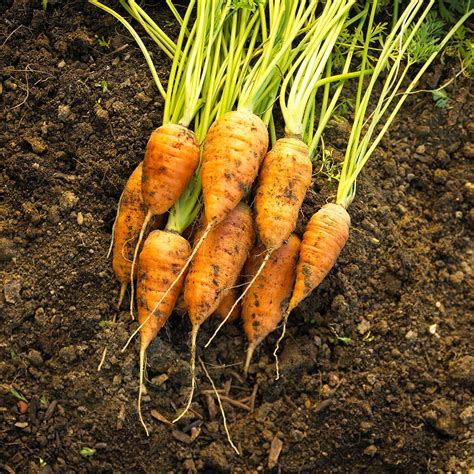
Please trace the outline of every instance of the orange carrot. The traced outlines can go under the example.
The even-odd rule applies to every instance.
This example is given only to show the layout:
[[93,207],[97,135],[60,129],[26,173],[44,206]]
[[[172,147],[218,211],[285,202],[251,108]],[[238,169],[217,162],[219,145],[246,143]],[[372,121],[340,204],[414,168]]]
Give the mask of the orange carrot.
[[145,353],[148,346],[156,336],[171,314],[184,282],[184,276],[162,302],[154,309],[157,302],[161,300],[163,293],[167,290],[169,283],[177,275],[191,253],[190,245],[186,240],[177,234],[163,231],[153,231],[146,240],[139,257],[139,265],[137,283],[138,316],[140,324],[140,382],[138,404],[139,417],[148,434],[141,412],[141,398],[142,394],[145,363]]
[[268,129],[259,117],[252,113],[244,111],[231,111],[218,118],[209,129],[204,142],[202,169],[202,183],[205,214],[209,227],[222,221],[229,212],[234,209],[251,187],[257,175],[259,167],[268,147]]
[[[112,265],[114,273],[121,284],[120,294],[117,307],[119,308],[124,297],[127,285],[131,278],[131,272],[133,255],[146,214],[146,207],[143,201],[141,188],[142,172],[142,162],[135,169],[129,178],[124,189],[119,203],[116,220],[113,227],[113,256]],[[157,229],[163,222],[163,216],[156,216],[152,227]],[[133,276],[136,277],[136,269]]]
[[345,208],[339,204],[330,203],[325,205],[313,215],[308,223],[302,240],[296,272],[296,280],[288,309],[289,313],[319,285],[333,267],[340,252],[348,239],[350,224],[350,217]]
[[182,193],[189,182],[199,162],[199,144],[194,133],[187,128],[177,124],[169,123],[158,128],[153,132],[148,142],[143,163],[142,186],[143,199],[151,214],[158,215],[165,213],[172,207]]
[[[146,226],[153,215],[165,214],[175,203],[186,187],[199,163],[200,148],[196,136],[192,131],[181,125],[169,123],[156,129],[152,134],[148,142],[143,164],[142,179],[142,192],[143,200],[148,209],[142,227],[135,250],[132,265],[133,270]],[[131,291],[132,295],[130,307],[130,311],[133,318],[133,280],[132,280]]]
[[255,234],[251,210],[246,204],[241,203],[231,210],[223,221],[212,229],[203,242],[193,260],[185,282],[184,296],[192,326],[191,349],[191,370],[192,382],[191,391],[187,405],[184,410],[175,421],[181,418],[187,411],[191,404],[195,386],[195,372],[196,340],[198,331],[201,325],[218,307],[226,289],[233,286],[244,265],[255,238]]
[[279,248],[288,238],[295,228],[299,212],[307,190],[311,182],[312,166],[309,156],[309,150],[305,143],[299,139],[286,137],[278,140],[274,145],[272,149],[265,157],[259,175],[258,187],[255,193],[255,218],[259,239],[265,246],[267,250],[274,250]]
[[[282,320],[287,308],[295,278],[295,269],[300,247],[300,239],[293,233],[286,243],[272,253],[267,264],[260,274],[243,300],[242,311],[243,327],[249,343],[244,369],[245,374],[247,372],[254,350],[270,333],[274,331]],[[258,245],[252,252],[244,268],[244,274],[252,277],[261,266],[265,249],[262,245]]]

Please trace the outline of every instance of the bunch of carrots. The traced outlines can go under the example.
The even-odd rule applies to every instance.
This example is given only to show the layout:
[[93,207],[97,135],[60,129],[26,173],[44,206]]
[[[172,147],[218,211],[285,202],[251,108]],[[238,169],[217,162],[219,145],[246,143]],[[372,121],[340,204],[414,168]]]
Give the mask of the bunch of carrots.
[[[241,317],[248,345],[243,371],[247,372],[256,347],[282,324],[282,340],[289,315],[329,274],[349,237],[350,217],[347,209],[355,197],[357,178],[408,96],[433,60],[474,10],[466,11],[449,33],[422,48],[415,43],[427,27],[433,1],[410,0],[402,11],[394,10],[391,28],[376,23],[379,1],[333,0],[322,1],[270,0],[191,0],[183,17],[170,1],[166,1],[181,28],[175,43],[134,0],[120,0],[123,7],[172,61],[166,89],[161,83],[147,49],[132,25],[122,16],[97,0],[88,1],[117,18],[133,36],[143,53],[165,104],[162,124],[151,135],[142,161],[132,173],[122,193],[113,230],[113,269],[121,285],[118,307],[123,301],[128,284],[131,288],[130,309],[132,316],[137,303],[139,327],[140,343],[139,417],[146,430],[140,406],[143,390],[146,350],[178,305],[183,306],[191,321],[191,390],[186,406],[175,421],[182,417],[191,405],[195,383],[195,362],[198,330],[212,314],[222,320],[210,341],[225,322]],[[325,154],[324,133],[340,102],[342,90],[355,81],[353,121],[334,203],[327,203],[310,218],[302,237],[294,234],[301,208],[311,182],[314,164]],[[284,135],[278,138],[273,115],[278,103],[284,125]],[[416,72],[411,80],[408,71],[412,66]]]

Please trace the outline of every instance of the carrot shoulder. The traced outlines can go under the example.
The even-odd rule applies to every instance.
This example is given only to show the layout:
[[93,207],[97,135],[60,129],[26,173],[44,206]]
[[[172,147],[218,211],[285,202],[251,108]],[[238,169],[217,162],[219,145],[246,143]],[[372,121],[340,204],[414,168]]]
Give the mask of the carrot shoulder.
[[350,224],[350,216],[344,207],[335,203],[330,203],[323,206],[318,212],[313,215],[308,223],[302,239],[296,271],[296,280],[288,311],[292,310],[318,286],[333,267],[340,252],[348,239]]

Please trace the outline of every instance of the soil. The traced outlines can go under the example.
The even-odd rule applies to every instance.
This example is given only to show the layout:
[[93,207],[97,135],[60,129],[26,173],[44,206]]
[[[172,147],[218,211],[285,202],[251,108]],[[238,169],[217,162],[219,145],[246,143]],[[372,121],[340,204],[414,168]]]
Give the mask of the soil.
[[[64,2],[49,0],[46,12],[36,0],[7,0],[0,5],[2,54],[1,221],[0,466],[8,473],[93,472],[465,472],[474,467],[472,454],[474,366],[472,351],[472,233],[474,225],[473,109],[468,80],[460,76],[446,88],[450,98],[447,108],[437,109],[429,93],[412,95],[359,181],[357,196],[351,208],[352,228],[350,239],[329,277],[292,315],[280,360],[282,375],[277,382],[272,354],[278,333],[268,338],[257,353],[247,381],[239,376],[246,342],[239,324],[227,326],[208,350],[198,351],[217,387],[236,400],[250,396],[256,387],[254,410],[224,402],[229,430],[241,456],[229,446],[214,397],[202,392],[212,388],[203,370],[198,372],[198,390],[190,415],[174,426],[167,424],[183,406],[189,389],[189,321],[175,314],[149,351],[147,394],[143,406],[151,437],[147,438],[136,413],[138,371],[137,343],[122,353],[121,348],[136,325],[126,312],[114,309],[119,288],[106,256],[118,200],[127,177],[142,158],[149,133],[161,123],[163,105],[141,54],[131,37],[114,20],[81,0]],[[336,183],[318,173],[303,209],[300,231],[308,217],[335,193]],[[434,88],[456,72],[457,64],[431,70],[423,86]],[[169,61],[156,50],[153,57],[165,81]],[[177,32],[168,14],[151,5],[173,36]],[[199,340],[201,348],[216,326],[213,320],[204,325]],[[335,152],[345,150],[343,136],[335,132]],[[275,454],[281,441],[281,453],[269,468],[269,453]],[[109,349],[101,370],[97,370],[105,346]],[[22,403],[11,392],[12,387],[28,400]],[[109,47],[98,44],[101,37],[111,40]]]

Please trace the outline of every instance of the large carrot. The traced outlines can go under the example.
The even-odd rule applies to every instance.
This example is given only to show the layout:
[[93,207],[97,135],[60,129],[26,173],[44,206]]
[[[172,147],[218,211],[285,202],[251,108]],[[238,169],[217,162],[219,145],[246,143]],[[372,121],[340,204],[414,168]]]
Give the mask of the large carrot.
[[[177,275],[189,256],[191,251],[189,243],[182,237],[173,233],[158,230],[152,232],[146,240],[139,257],[139,265],[137,283],[138,318],[141,325],[140,330],[140,381],[138,403],[138,409],[140,420],[148,434],[141,412],[141,400],[143,389],[143,382],[145,366],[145,355],[147,347],[156,336],[171,314],[184,282],[183,277],[162,302],[155,308],[156,303],[161,300],[163,294],[169,286],[169,282]],[[152,318],[148,317],[152,311]]]
[[[218,318],[222,320],[226,318],[230,310],[233,306],[235,302],[238,298],[240,294],[239,288],[237,286],[233,286],[225,291],[217,308],[214,313]],[[230,315],[227,320],[228,322],[232,322],[236,321],[239,317],[241,313],[241,309],[238,304],[230,313]]]
[[193,260],[185,281],[184,296],[192,326],[191,349],[191,390],[186,407],[175,421],[181,418],[187,411],[191,404],[195,386],[195,373],[196,341],[199,328],[210,315],[217,309],[226,290],[233,286],[244,265],[255,238],[255,233],[251,210],[246,204],[240,203],[233,209],[221,223],[214,227],[204,240]]
[[[276,329],[282,320],[287,309],[295,277],[295,268],[298,257],[298,253],[300,246],[300,239],[293,233],[286,243],[273,252],[267,264],[260,274],[243,300],[242,311],[243,327],[249,343],[243,372],[247,372],[255,348],[272,332]],[[265,248],[260,245],[254,248],[244,268],[244,273],[250,277],[256,274],[264,257]]]

